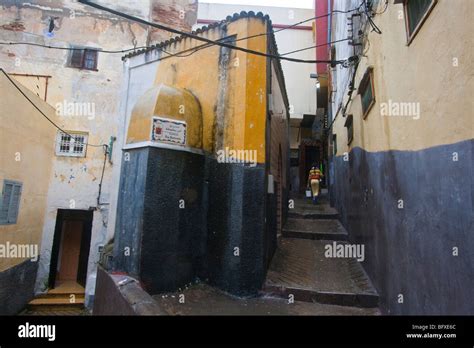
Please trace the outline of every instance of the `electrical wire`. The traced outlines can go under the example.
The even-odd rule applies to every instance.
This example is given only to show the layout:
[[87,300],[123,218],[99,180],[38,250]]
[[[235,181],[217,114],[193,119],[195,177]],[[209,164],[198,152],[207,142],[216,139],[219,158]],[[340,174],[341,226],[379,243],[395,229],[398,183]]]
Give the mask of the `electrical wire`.
[[308,47],[300,49],[293,51],[287,52],[280,55],[283,56],[299,52],[324,46],[329,45],[340,42],[351,40],[351,38],[344,38],[346,39],[342,39],[333,41],[326,43]]
[[370,14],[369,13],[369,8],[367,0],[363,0],[365,5],[365,9],[364,11],[367,17],[367,19],[369,23],[372,28],[372,31],[376,32],[378,34],[382,34],[382,32],[380,29],[373,21]]
[[[239,38],[233,42],[237,42],[254,38],[266,35],[276,34],[284,30],[290,29],[296,26],[307,22],[313,20],[315,20],[327,17],[335,13],[346,14],[355,11],[359,11],[361,7],[364,3],[364,0],[362,0],[358,7],[348,10],[344,11],[338,10],[334,10],[326,14],[309,18],[280,29],[273,31],[252,35],[247,37]],[[214,46],[216,44],[205,44],[181,51],[174,54],[167,52],[161,48],[157,48],[170,55],[171,56],[163,57],[157,60],[158,61],[173,57],[188,57],[202,49]],[[279,55],[282,56],[293,53],[299,52],[300,50]],[[302,49],[301,51],[317,47],[319,46],[315,46]],[[187,52],[192,51],[191,53],[184,55],[180,55]],[[327,45],[332,43],[327,43],[325,44],[321,44],[321,46]]]
[[[285,30],[288,30],[299,25],[310,21],[324,18],[336,13],[344,14],[359,10],[364,2],[362,1],[360,5],[356,8],[344,11],[338,10],[334,10],[326,14],[309,18],[280,29],[237,39],[235,42],[252,39],[257,37],[275,34]],[[0,42],[0,45],[26,45],[46,48],[71,51],[80,50],[84,50],[84,48],[72,47],[65,47],[46,45],[36,43],[22,42]],[[157,48],[172,57],[187,57],[197,52],[202,49],[216,45],[214,44],[204,44],[199,46],[176,53],[172,53],[168,52],[162,48]],[[154,48],[151,46],[139,46],[134,48],[119,50],[108,50],[100,48],[90,48],[98,51],[102,53],[125,53],[138,50]],[[280,55],[282,56],[330,44],[332,43],[327,43],[298,50]],[[190,53],[182,55],[182,54],[190,51],[193,51]]]
[[153,23],[140,18],[123,13],[85,0],[77,0],[83,4],[88,5],[97,9],[111,13],[129,20],[163,30],[200,41],[219,46],[235,50],[241,51],[246,53],[264,57],[300,63],[309,63],[314,64],[318,63],[341,64],[345,61],[310,60],[306,60],[293,58],[283,57],[276,55],[248,49],[223,42],[214,41],[204,37],[199,36],[195,34],[186,32],[159,24]]
[[389,0],[385,0],[385,6],[383,10],[381,11],[383,12],[377,12],[373,11],[371,12],[375,15],[379,15],[385,13],[388,8],[389,2]]
[[65,47],[46,45],[28,42],[0,42],[0,45],[23,45],[34,46],[38,47],[54,49],[63,50],[74,51],[78,50],[81,51],[85,49],[94,50],[96,50],[102,53],[125,53],[131,51],[148,48],[148,46],[144,46],[133,48],[121,50],[104,50],[100,48],[89,47],[87,48],[69,47]]
[[101,194],[103,181],[104,174],[106,165],[107,155],[107,151],[105,151],[104,160],[102,168],[101,176],[99,184],[98,194],[97,199],[97,206],[103,205],[107,205],[109,203],[100,203]]
[[[357,56],[358,57],[355,61],[354,68],[352,72],[352,76],[349,78],[345,88],[343,89],[345,90],[349,87],[348,95],[349,97],[343,108],[341,103],[342,110],[342,113],[344,113],[352,99],[352,96],[355,89],[354,87],[356,74],[359,66],[360,58],[361,57]],[[378,34],[382,34],[382,32],[375,24],[372,20],[369,11],[367,0],[363,0],[362,2],[365,6],[364,11],[367,17],[369,23],[372,28],[372,31],[374,31]],[[337,118],[340,113],[338,112],[333,119],[327,128],[328,132],[332,127]],[[368,44],[368,48],[363,52],[359,55],[361,56],[365,57],[370,47],[370,42],[368,39],[368,33],[366,37]],[[383,11],[378,13],[379,12],[372,12],[373,15],[383,14],[387,10],[388,6],[388,0],[386,0],[385,7]]]
[[[48,120],[52,125],[63,133],[71,137],[71,139],[75,137],[60,127],[52,120],[34,103],[21,89],[4,70],[3,68],[0,68],[0,70],[14,86],[30,103],[36,110],[40,112],[40,114]],[[108,144],[103,144],[99,145],[95,144],[85,143],[85,145],[86,145],[94,147],[103,147],[108,148]]]

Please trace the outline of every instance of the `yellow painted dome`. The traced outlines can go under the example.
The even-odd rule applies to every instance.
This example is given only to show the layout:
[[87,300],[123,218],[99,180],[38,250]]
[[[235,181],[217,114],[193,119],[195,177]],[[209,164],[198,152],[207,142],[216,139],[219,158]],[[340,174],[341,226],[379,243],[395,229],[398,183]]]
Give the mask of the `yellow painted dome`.
[[146,91],[138,100],[133,109],[127,132],[127,144],[148,141],[153,141],[174,144],[202,149],[202,116],[199,102],[196,97],[186,90],[169,86],[164,84],[160,84]]

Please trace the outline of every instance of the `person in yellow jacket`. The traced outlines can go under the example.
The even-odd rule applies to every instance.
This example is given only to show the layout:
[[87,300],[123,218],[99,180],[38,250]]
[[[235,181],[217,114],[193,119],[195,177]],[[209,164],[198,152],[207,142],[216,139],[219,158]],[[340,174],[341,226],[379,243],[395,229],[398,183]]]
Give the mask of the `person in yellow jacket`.
[[307,184],[308,189],[311,186],[313,200],[313,204],[316,204],[319,196],[321,178],[324,176],[316,164],[314,164],[311,168],[309,172]]

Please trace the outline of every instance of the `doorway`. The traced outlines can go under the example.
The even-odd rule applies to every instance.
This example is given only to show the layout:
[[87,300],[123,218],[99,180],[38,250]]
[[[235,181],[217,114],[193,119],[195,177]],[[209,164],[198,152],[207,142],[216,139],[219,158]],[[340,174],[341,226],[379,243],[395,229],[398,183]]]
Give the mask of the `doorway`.
[[93,211],[81,210],[58,209],[51,257],[49,279],[49,288],[53,289],[59,285],[64,284],[78,284],[83,287],[85,287],[87,275],[87,270],[91,237],[93,215]]
[[321,145],[318,141],[314,142],[302,143],[300,146],[300,192],[304,192],[307,182],[308,174],[311,168],[314,163],[321,163],[322,159],[322,150]]

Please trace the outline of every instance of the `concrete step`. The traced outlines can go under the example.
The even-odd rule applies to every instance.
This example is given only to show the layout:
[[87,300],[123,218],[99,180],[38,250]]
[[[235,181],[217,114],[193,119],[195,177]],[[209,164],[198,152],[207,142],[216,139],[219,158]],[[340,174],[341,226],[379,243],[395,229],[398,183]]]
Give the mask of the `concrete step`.
[[60,310],[69,311],[75,309],[82,309],[84,306],[84,294],[75,295],[74,302],[71,302],[71,296],[67,295],[60,296],[59,294],[54,294],[51,296],[47,296],[41,295],[28,303],[26,310],[35,312],[42,311],[56,311]]
[[290,208],[288,212],[288,217],[292,218],[307,219],[338,219],[339,215],[336,209],[332,208],[329,204],[327,190],[323,190],[318,200],[317,204],[313,204],[312,199],[304,196],[304,195],[292,193],[290,196],[294,203],[294,208]]
[[338,219],[339,215],[336,209],[332,208],[328,203],[320,203],[313,205],[310,200],[308,204],[307,202],[303,203],[295,202],[295,206],[293,209],[289,209],[288,214],[288,218],[309,219]]
[[[325,258],[325,245],[333,243],[329,241],[283,238],[272,260],[263,291],[270,296],[279,296],[287,299],[291,293],[295,300],[345,306],[351,306],[365,308],[374,308],[378,307],[379,298],[377,293],[359,262],[354,259],[342,258]],[[338,244],[345,244],[345,242],[338,242]]]
[[343,241],[347,240],[348,236],[347,232],[340,222],[335,219],[312,219],[288,218],[282,232],[283,237],[294,238],[298,238],[320,240],[326,240]]
[[52,293],[50,292],[42,294],[35,296],[35,299],[47,299],[56,298],[61,299],[65,298],[69,299],[70,297],[70,295],[74,295],[76,299],[83,299],[85,298],[85,294],[82,290],[82,292],[61,293]]

